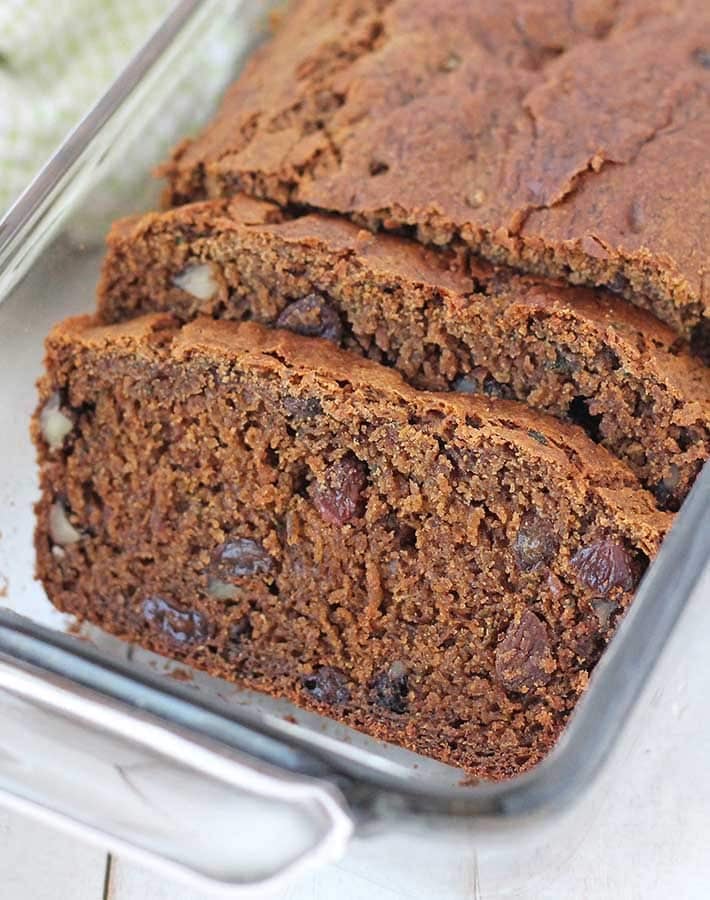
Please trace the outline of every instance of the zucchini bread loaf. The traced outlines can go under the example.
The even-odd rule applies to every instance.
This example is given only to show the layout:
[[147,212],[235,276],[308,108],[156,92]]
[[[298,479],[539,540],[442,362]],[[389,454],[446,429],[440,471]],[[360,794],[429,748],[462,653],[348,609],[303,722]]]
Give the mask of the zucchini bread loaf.
[[171,209],[116,222],[109,235],[96,316],[68,320],[51,331],[33,431],[42,471],[36,538],[38,573],[53,604],[118,636],[251,688],[292,700],[371,734],[495,780],[529,769],[551,749],[710,449],[710,180],[703,177],[710,137],[710,7],[702,0],[591,0],[290,0],[272,38],[259,47],[203,134],[182,143],[163,167]]
[[70,320],[51,332],[34,431],[42,465],[36,541],[39,576],[54,604],[119,636],[251,687],[294,700],[375,735],[462,766],[475,775],[500,778],[530,767],[551,748],[670,522],[627,468],[577,429],[507,400],[414,390],[390,369],[334,347],[330,342],[260,326],[200,318],[182,327],[171,315],[159,314],[105,327],[86,317]]
[[459,244],[526,270],[589,285],[606,285],[667,322],[702,354],[708,353],[710,178],[706,177],[710,127],[710,4],[705,0],[687,0],[572,3],[560,0],[292,0],[271,41],[261,47],[227,95],[217,118],[196,138],[179,145],[166,167],[172,204],[245,192],[287,205],[340,212],[376,228],[411,230],[423,241],[442,246]]
[[630,466],[664,509],[677,509],[710,451],[710,370],[680,346],[673,332],[648,313],[605,291],[575,288],[479,264],[473,278],[470,264],[451,253],[433,252],[408,239],[364,231],[343,218],[313,213],[286,221],[278,208],[240,195],[231,200],[189,204],[167,212],[121,220],[111,229],[99,292],[99,313],[109,323],[149,312],[170,311],[187,320],[199,314],[235,319],[252,319],[305,334],[326,337],[352,351],[398,368],[409,382],[420,388],[476,392],[526,401],[529,405],[576,423]]

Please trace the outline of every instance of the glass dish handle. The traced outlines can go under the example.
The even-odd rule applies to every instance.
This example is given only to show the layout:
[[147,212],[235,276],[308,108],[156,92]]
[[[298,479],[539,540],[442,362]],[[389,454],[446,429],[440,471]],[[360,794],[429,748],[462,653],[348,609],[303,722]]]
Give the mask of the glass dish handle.
[[255,887],[273,887],[304,869],[336,859],[343,853],[354,827],[339,791],[326,781],[285,772],[231,748],[61,677],[0,652],[0,802],[55,823],[86,838],[226,896],[251,896]]

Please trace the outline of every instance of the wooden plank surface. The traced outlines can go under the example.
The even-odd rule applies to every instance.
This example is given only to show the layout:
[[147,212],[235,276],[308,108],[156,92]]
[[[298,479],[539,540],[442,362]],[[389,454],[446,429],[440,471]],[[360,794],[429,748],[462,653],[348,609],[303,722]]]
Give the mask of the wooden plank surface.
[[0,809],[0,897],[4,900],[102,900],[106,869],[106,855],[104,851],[90,847],[54,829],[18,814]]
[[[281,891],[267,895],[267,900],[350,900],[355,897],[364,900],[400,900],[410,896],[379,884],[375,872],[372,878],[365,873],[354,873],[337,866],[329,866],[324,870],[304,876]],[[111,869],[110,886],[105,900],[188,900],[210,900],[210,893],[185,886],[166,882],[164,878],[148,870],[126,861],[114,860]],[[438,900],[449,900],[449,893],[429,896]],[[254,892],[254,900],[266,896],[261,892]],[[473,900],[474,895],[461,894],[461,900],[470,896]]]

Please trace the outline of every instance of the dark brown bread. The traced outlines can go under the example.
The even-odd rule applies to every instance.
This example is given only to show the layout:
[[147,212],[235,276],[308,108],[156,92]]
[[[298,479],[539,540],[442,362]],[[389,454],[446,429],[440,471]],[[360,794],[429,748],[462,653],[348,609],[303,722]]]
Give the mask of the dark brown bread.
[[605,285],[652,311],[693,343],[701,355],[710,352],[708,320],[710,297],[710,184],[707,149],[710,144],[710,4],[705,0],[629,0],[576,3],[558,0],[292,0],[272,40],[259,49],[225,99],[218,116],[197,139],[180,144],[166,168],[171,203],[246,192],[282,203],[347,213],[372,228],[414,229],[421,240],[441,246],[459,242],[497,261],[586,285]]
[[413,241],[387,235],[373,235],[342,219],[313,214],[281,223],[278,208],[239,196],[232,201],[209,201],[115,223],[110,235],[100,290],[100,315],[109,322],[154,311],[172,311],[185,320],[201,314],[234,319],[253,318],[260,322],[332,337],[350,350],[398,368],[415,387],[439,390],[456,389],[518,399],[579,424],[634,470],[663,508],[677,509],[710,451],[710,370],[676,344],[673,332],[650,315],[603,291],[569,288],[544,280],[479,267],[475,281],[453,256],[428,251]]
[[47,342],[47,364],[34,431],[42,466],[36,542],[39,576],[54,604],[119,636],[262,691],[283,696],[387,740],[465,767],[474,774],[497,779],[527,769],[546,754],[556,739],[670,522],[624,466],[576,430],[509,401],[415,391],[390,370],[337,349],[327,342],[247,324],[199,319],[180,330],[172,317],[157,315],[101,328],[84,316],[55,327]]

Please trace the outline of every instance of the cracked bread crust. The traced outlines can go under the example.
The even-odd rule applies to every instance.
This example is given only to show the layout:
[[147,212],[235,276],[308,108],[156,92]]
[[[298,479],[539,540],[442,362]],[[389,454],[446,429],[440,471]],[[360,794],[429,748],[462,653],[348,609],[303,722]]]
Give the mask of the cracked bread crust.
[[710,12],[703,0],[671,0],[660,5],[631,0],[570,3],[565,0],[486,0],[474,4],[463,0],[346,0],[295,0],[269,43],[259,49],[227,96],[215,121],[196,139],[182,144],[165,167],[172,204],[244,191],[279,202],[344,213],[374,229],[412,229],[422,241],[441,246],[459,242],[494,260],[580,284],[603,285],[648,308],[696,346],[701,355],[708,353],[710,179],[704,177],[710,140]]
[[[337,337],[351,351],[397,367],[414,386],[436,390],[453,389],[509,397],[577,423],[631,467],[664,509],[677,509],[710,451],[710,371],[677,344],[674,333],[648,314],[605,292],[573,288],[479,264],[475,279],[454,255],[431,251],[408,239],[363,231],[345,219],[312,214],[280,222],[277,207],[239,198],[191,204],[163,213],[121,220],[111,230],[99,294],[101,316],[108,322],[156,311],[170,311],[187,320],[199,314],[232,319],[252,318],[265,324],[300,327],[293,315],[309,297],[332,316],[339,326]],[[211,297],[199,299],[181,288],[182,274],[195,266],[207,266],[214,286]]]
[[[323,342],[257,326],[201,319],[179,329],[174,318],[159,315],[102,327],[85,316],[57,325],[47,341],[47,364],[34,431],[40,457],[42,495],[36,537],[38,572],[54,604],[119,636],[253,688],[282,696],[385,739],[493,779],[506,777],[533,766],[553,745],[672,517],[656,511],[627,468],[573,429],[517,404],[459,395],[416,392],[395,373]],[[57,395],[71,427],[61,446],[46,444],[41,410]]]

